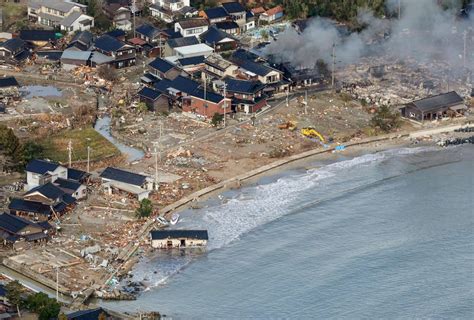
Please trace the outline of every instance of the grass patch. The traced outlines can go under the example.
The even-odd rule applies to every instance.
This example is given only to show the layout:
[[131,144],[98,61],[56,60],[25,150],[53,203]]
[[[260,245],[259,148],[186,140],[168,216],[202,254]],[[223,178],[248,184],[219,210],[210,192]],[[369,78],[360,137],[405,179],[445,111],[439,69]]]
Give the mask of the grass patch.
[[103,158],[120,155],[120,151],[110,142],[92,128],[86,128],[84,129],[76,129],[64,131],[47,138],[47,139],[37,142],[44,147],[45,157],[55,161],[64,162],[68,162],[68,151],[67,149],[70,139],[72,143],[72,161],[83,161],[87,160],[87,143],[92,149],[90,155],[91,161],[105,159]]

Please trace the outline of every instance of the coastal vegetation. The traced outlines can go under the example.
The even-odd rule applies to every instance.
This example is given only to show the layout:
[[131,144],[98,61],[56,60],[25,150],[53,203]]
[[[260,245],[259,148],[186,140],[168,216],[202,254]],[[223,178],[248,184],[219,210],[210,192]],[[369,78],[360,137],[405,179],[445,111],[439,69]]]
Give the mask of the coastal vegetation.
[[393,112],[388,106],[384,105],[379,108],[375,113],[370,122],[371,126],[375,129],[387,133],[391,131],[400,127],[401,125],[401,120],[399,112]]
[[153,211],[153,205],[151,201],[151,200],[144,198],[146,199],[141,200],[140,203],[140,204],[136,211],[136,216],[139,218],[146,218],[150,216]]

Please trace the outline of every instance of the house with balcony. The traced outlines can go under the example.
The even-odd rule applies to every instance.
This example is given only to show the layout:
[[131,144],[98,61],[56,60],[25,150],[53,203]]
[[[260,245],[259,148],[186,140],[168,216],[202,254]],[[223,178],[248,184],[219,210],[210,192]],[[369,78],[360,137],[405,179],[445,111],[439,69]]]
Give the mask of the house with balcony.
[[94,18],[85,14],[86,13],[87,5],[83,5],[78,3],[61,0],[29,0],[27,7],[27,12],[29,20],[41,25],[53,28],[58,28],[69,33],[79,31],[88,30],[94,26]]
[[98,38],[97,38],[93,46],[94,50],[105,56],[111,58],[111,65],[118,69],[121,68],[132,66],[136,64],[136,51],[135,47],[124,43],[121,41],[108,35],[104,35]]
[[105,15],[112,21],[115,28],[122,30],[129,31],[132,29],[132,25],[131,21],[132,15],[129,5],[128,0],[108,0],[103,2],[102,8]]
[[206,19],[198,18],[194,19],[189,19],[176,22],[174,26],[175,30],[175,32],[178,32],[184,37],[198,36],[208,30],[208,23]]

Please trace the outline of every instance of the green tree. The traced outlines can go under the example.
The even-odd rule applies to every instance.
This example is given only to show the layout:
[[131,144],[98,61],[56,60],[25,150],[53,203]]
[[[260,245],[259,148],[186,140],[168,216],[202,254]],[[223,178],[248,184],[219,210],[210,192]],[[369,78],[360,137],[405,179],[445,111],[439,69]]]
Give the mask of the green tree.
[[[12,129],[7,127],[4,125],[0,125],[0,150],[3,150],[8,156],[13,157],[18,156],[21,150],[21,145],[18,138],[15,135]],[[18,158],[17,158],[13,160],[18,160]]]
[[26,301],[26,305],[28,309],[33,312],[38,314],[40,320],[45,320],[56,319],[59,314],[61,306],[55,299],[51,298],[44,293],[40,292],[41,293],[36,293],[29,296]]
[[219,113],[215,112],[211,120],[211,124],[215,127],[223,121],[223,115]]
[[392,112],[388,106],[384,105],[379,108],[371,119],[370,123],[373,128],[382,130],[384,132],[389,132],[395,129],[400,127],[401,123],[400,114],[397,112]]
[[140,113],[146,113],[144,112],[148,111],[148,109],[147,105],[143,102],[139,102],[137,105],[137,111]]
[[20,305],[22,302],[22,298],[23,288],[19,281],[15,280],[8,283],[5,287],[6,293],[6,297],[11,305],[16,306],[18,316],[21,317],[20,309]]
[[33,141],[27,141],[27,142],[23,144],[22,153],[22,163],[25,165],[30,161],[34,159],[43,158],[44,156],[44,148],[39,144]]
[[95,16],[94,24],[95,28],[96,28],[101,31],[106,31],[111,29],[112,25],[112,23],[110,19],[102,12],[96,17]]
[[88,15],[96,18],[98,16],[102,13],[99,2],[96,0],[89,0],[87,4],[87,13]]
[[66,320],[68,319],[66,315],[62,312],[58,315],[58,320]]
[[153,206],[151,200],[145,198],[145,199],[142,200],[141,199],[139,208],[137,208],[136,212],[136,216],[139,218],[145,218],[150,216],[153,211]]

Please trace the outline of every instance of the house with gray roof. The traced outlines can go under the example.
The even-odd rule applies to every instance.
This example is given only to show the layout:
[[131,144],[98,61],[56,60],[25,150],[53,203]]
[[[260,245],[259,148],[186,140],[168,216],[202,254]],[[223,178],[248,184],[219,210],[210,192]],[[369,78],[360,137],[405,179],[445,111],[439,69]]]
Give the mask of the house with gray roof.
[[99,175],[102,180],[102,185],[104,189],[106,189],[109,194],[111,194],[115,191],[120,191],[128,193],[136,196],[139,201],[147,198],[154,187],[154,180],[150,177],[146,175],[134,173],[129,171],[111,167],[108,167]]

